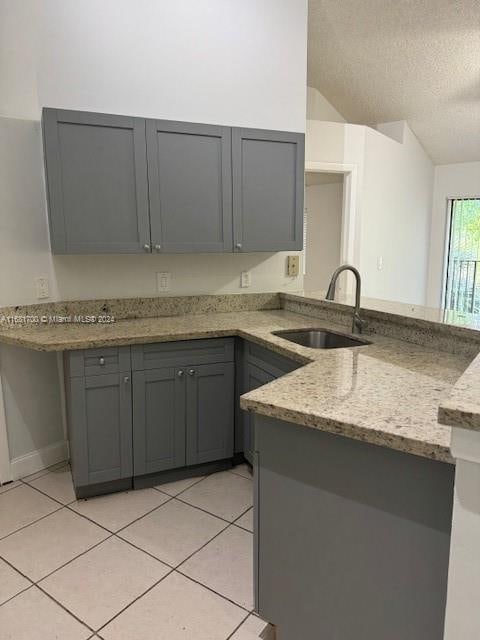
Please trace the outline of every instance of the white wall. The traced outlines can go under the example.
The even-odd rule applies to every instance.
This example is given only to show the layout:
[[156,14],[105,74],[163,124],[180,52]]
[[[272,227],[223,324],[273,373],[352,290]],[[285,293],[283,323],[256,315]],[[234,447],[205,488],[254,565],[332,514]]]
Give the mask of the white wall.
[[441,307],[443,293],[442,288],[448,219],[447,210],[447,202],[449,198],[462,197],[480,197],[480,162],[471,162],[446,165],[440,165],[435,168],[430,239],[430,253],[427,302],[428,306]]
[[[338,170],[338,165],[342,165],[355,168],[355,173],[352,182],[352,187],[356,192],[355,205],[356,215],[352,256],[350,260],[354,265],[358,266],[360,261],[360,235],[362,220],[362,206],[363,173],[366,126],[314,120],[307,120],[306,143],[306,164],[307,168],[317,163],[324,165],[323,170],[329,171],[328,164],[333,172]],[[352,276],[348,273],[347,280],[352,285],[354,281]],[[348,284],[344,281],[344,286]]]
[[[348,164],[357,166],[357,198],[356,239],[353,263],[361,268],[364,296],[425,305],[427,280],[429,232],[433,176],[433,164],[405,122],[402,143],[380,132],[366,126],[308,120],[307,124],[306,145],[306,162],[318,162]],[[377,270],[377,258],[383,256],[383,270]]]
[[306,241],[304,290],[326,290],[333,272],[340,265],[342,212],[343,196],[343,181],[330,183],[306,186],[307,231]]
[[[33,274],[48,274],[53,285],[53,265],[49,249],[40,139],[40,126],[38,122],[0,118],[0,306],[34,301]],[[60,403],[60,388],[55,354],[45,354],[3,345],[0,349],[0,373],[2,377],[10,455],[15,459],[55,443],[60,443],[64,440]],[[51,294],[56,297],[57,292],[54,286]]]
[[[245,0],[238,2],[219,0],[183,0],[179,2],[160,2],[154,0],[35,0],[2,0],[2,61],[0,79],[0,114],[37,120],[42,106],[48,106],[233,125],[305,131],[307,18],[307,0]],[[36,76],[36,91],[32,86]]]
[[345,118],[341,115],[329,101],[316,89],[312,87],[307,87],[307,120],[315,120],[335,122],[346,122]]
[[[363,289],[365,296],[421,305],[426,303],[429,235],[433,177],[433,164],[406,123],[404,139],[402,144],[370,128],[366,128],[362,199],[362,222],[360,246],[360,266],[364,284]],[[382,271],[377,268],[378,257],[384,258]]]
[[[50,279],[52,299],[156,295],[155,272],[172,271],[172,293],[240,292],[239,279],[241,270],[252,270],[252,286],[247,292],[302,288],[302,278],[290,279],[285,274],[285,254],[151,256],[51,257],[48,250],[44,187],[42,183],[41,141],[38,123],[42,106],[67,108],[242,126],[298,131],[305,131],[306,93],[307,0],[245,0],[240,3],[221,0],[185,0],[167,3],[154,0],[0,0],[0,117],[0,140],[1,253],[0,258],[0,305],[35,302],[33,277],[45,273]],[[5,395],[13,455],[24,455],[28,441],[32,447],[41,442],[42,420],[21,424],[20,416],[32,416],[31,403],[47,402],[28,385],[16,387],[16,408],[8,391],[9,377],[19,380],[20,363],[13,373],[3,370]],[[36,378],[58,389],[58,379],[51,369],[51,357],[38,353],[30,368]],[[58,401],[51,396],[45,415],[58,410]],[[23,118],[37,122],[14,122],[10,118]]]

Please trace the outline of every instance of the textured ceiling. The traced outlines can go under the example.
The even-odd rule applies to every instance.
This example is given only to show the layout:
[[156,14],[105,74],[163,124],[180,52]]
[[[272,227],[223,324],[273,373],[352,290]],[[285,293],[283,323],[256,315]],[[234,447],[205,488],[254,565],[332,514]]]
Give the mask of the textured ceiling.
[[407,121],[434,162],[440,164],[480,160],[480,0],[309,0],[308,84],[318,89],[341,113],[349,122],[363,124],[402,120]]

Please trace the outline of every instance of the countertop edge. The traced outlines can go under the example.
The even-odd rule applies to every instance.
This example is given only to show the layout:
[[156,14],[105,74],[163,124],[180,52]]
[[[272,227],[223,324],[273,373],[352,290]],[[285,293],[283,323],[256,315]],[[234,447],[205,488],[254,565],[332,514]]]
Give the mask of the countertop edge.
[[392,435],[380,430],[367,429],[359,425],[355,425],[340,421],[309,414],[249,399],[246,395],[240,397],[240,405],[242,409],[252,411],[259,414],[337,435],[402,452],[450,464],[456,464],[449,448],[438,444],[425,442],[400,435]]

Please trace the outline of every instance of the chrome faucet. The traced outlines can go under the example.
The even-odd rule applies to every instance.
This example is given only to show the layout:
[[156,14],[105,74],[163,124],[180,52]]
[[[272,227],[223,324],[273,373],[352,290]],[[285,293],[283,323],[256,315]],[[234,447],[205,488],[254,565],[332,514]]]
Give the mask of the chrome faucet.
[[331,281],[326,294],[326,300],[334,300],[336,284],[338,278],[341,273],[347,270],[351,271],[355,275],[356,283],[355,304],[352,322],[352,333],[361,333],[365,321],[361,319],[360,314],[361,279],[359,271],[352,265],[345,264],[337,268],[332,275]]

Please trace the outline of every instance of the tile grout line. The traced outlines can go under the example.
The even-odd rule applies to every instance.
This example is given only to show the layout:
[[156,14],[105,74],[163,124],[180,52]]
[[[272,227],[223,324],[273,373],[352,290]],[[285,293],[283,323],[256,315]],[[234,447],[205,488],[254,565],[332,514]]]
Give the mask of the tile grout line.
[[248,614],[239,624],[232,632],[231,634],[227,636],[226,640],[230,640],[242,626],[250,616],[252,614]]
[[211,592],[241,609],[249,614],[252,613],[253,609],[249,609],[243,605],[239,604],[239,603],[216,591],[212,588],[189,575],[185,574],[181,571],[179,569],[175,569],[175,572],[187,579],[206,589]]
[[[206,476],[199,479],[191,485],[174,496],[171,496],[157,487],[151,487],[169,498],[166,501],[138,517],[116,531],[112,531],[87,516],[76,511],[70,506],[79,500],[65,504],[41,490],[20,479],[21,483],[32,488],[60,505],[58,509],[7,535],[3,539],[65,508],[104,530],[110,535],[46,575],[36,582],[24,576],[31,584],[11,598],[7,602],[34,586],[38,588],[88,629],[92,630],[93,637],[131,606],[171,574],[176,573],[206,589],[224,600],[245,611],[247,615],[228,637],[232,636],[250,615],[251,611],[234,601],[219,593],[210,587],[183,573],[179,568],[216,538],[226,531],[229,527],[234,526],[249,533],[252,532],[234,523],[252,508],[251,505],[233,521],[228,520],[179,498],[178,497],[210,476]],[[114,537],[118,539],[166,566],[170,569],[164,576],[132,601],[96,631],[70,611],[47,592],[39,583],[51,576],[98,546]],[[175,499],[184,504],[216,518],[225,523],[224,527],[215,535],[174,567],[145,550],[118,535],[132,525]],[[244,475],[228,470],[235,475],[247,479]],[[10,562],[6,561],[14,570],[19,571]],[[44,476],[50,471],[46,470],[46,472],[32,481]]]
[[[199,478],[193,483],[181,491],[176,494],[175,496],[171,496],[171,494],[169,494],[161,489],[161,485],[157,485],[153,487],[155,490],[159,491],[164,494],[174,498],[183,493],[187,491],[194,486],[207,479],[210,475],[214,475],[215,474],[209,474],[209,475],[203,476]],[[164,483],[167,484],[169,483]]]
[[60,602],[53,596],[46,591],[39,584],[35,585],[51,599],[62,607],[66,611],[87,627],[88,629],[92,631],[94,635],[98,633],[102,629],[106,626],[121,613],[127,608],[132,605],[135,601],[141,598],[174,571],[173,568],[163,576],[146,590],[137,596],[129,603],[119,612],[114,616],[106,622],[101,625],[98,630],[96,630],[72,612],[64,605]]
[[14,595],[10,597],[6,600],[4,602],[0,603],[0,610],[5,605],[6,605],[12,600],[23,593],[24,593],[33,587],[37,586],[32,583],[26,587],[24,588]]
[[102,630],[112,622],[129,608],[141,598],[143,597],[157,586],[164,580],[175,572],[175,569],[172,569],[166,573],[163,577],[152,585],[144,592],[140,595],[135,598],[128,604],[123,608],[109,620],[101,626],[99,628],[95,633],[100,634]]
[[[25,486],[30,488],[47,497],[57,503],[62,505],[62,507],[65,507],[72,503],[76,501],[76,499],[70,502],[65,503],[61,501],[47,493],[43,490],[26,482],[22,481],[19,481]],[[43,477],[45,476],[40,476]]]
[[61,570],[76,560],[112,538],[115,535],[109,531],[110,535],[96,543],[61,565],[40,578],[33,583],[37,586],[39,586],[41,582],[52,576],[56,572]]
[[180,498],[175,498],[177,499],[184,504],[192,507],[207,514],[215,517],[229,524],[233,524],[235,521],[237,519],[246,513],[253,505],[249,506],[247,510],[243,512],[237,517],[233,520],[229,520],[223,517],[206,510],[206,509],[190,503],[185,500],[183,500]]
[[81,624],[88,630],[95,634],[95,630],[89,625],[85,621],[81,620],[78,616],[71,611],[64,605],[58,601],[50,594],[40,585],[36,584],[35,586],[46,596],[53,602],[63,609],[65,612],[71,616]]
[[[136,518],[126,525],[123,526],[113,533],[116,535],[143,518],[154,513],[154,512],[170,502],[174,499],[173,497],[169,496],[167,500],[153,508],[137,518]],[[165,495],[167,494],[162,494]]]
[[233,474],[246,479],[253,480],[253,473],[249,473],[251,474],[248,476],[235,471],[236,470],[232,469],[228,471]]
[[173,573],[176,573],[206,589],[221,598],[248,612],[250,615],[250,611],[241,605],[237,604],[211,588],[192,578],[182,573],[178,568],[225,531],[233,524],[229,522],[222,530],[174,567],[163,560],[144,550],[129,541],[120,537],[118,538],[127,543],[136,549],[142,551],[154,559],[168,566],[171,570],[164,576],[141,595],[137,597],[120,611],[110,620],[103,625],[97,632],[98,633],[131,606],[144,595],[155,587]]
[[48,513],[32,521],[27,524],[20,527],[9,533],[4,536],[0,537],[0,542],[17,533],[27,528],[32,525],[37,523],[46,518],[60,511],[64,506],[59,506],[59,507]]

